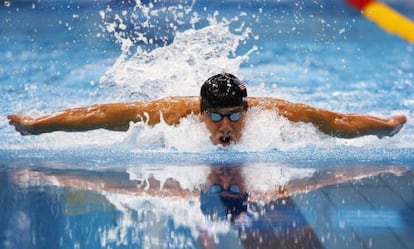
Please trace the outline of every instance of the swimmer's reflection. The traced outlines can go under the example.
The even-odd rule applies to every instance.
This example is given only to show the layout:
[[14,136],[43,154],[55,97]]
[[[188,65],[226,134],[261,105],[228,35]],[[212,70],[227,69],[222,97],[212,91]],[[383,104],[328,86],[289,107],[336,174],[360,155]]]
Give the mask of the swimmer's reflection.
[[[323,248],[323,246],[292,199],[288,195],[286,187],[279,186],[267,192],[267,199],[271,199],[267,203],[260,205],[257,202],[261,200],[250,201],[245,179],[243,176],[243,167],[219,167],[212,166],[208,175],[206,185],[201,189],[200,198],[200,206],[203,213],[210,218],[215,219],[222,219],[231,221],[238,230],[239,236],[239,241],[243,244],[243,248]],[[216,247],[213,238],[205,232],[200,235],[200,243],[207,248],[221,248],[220,246]]]
[[215,167],[213,166],[208,174],[206,184],[201,186],[200,195],[200,208],[203,213],[211,218],[229,219],[233,221],[242,213],[247,211],[248,199],[248,193],[246,189],[245,181],[244,181],[240,167]]
[[[203,181],[192,186],[184,186],[185,179],[179,179],[180,177],[174,169],[168,172],[169,168],[167,165],[158,180],[156,174],[150,173],[141,179],[131,179],[129,173],[123,172],[69,170],[45,169],[25,169],[16,171],[13,175],[14,182],[21,186],[48,185],[67,187],[83,190],[96,191],[104,194],[109,193],[127,194],[135,197],[146,196],[160,197],[164,199],[173,198],[178,198],[191,201],[199,200],[202,213],[211,220],[230,222],[238,232],[238,241],[246,248],[273,248],[277,247],[286,248],[322,248],[322,245],[297,206],[290,196],[300,193],[305,193],[321,187],[377,175],[386,172],[398,175],[406,170],[398,167],[381,168],[359,167],[314,172],[301,178],[292,179],[282,186],[275,184],[267,186],[266,190],[256,189],[248,189],[252,184],[247,181],[245,167],[230,165],[211,165],[203,177]],[[199,238],[200,246],[204,248],[224,248],[212,236],[210,231],[199,231]],[[187,176],[194,174],[200,176],[200,167],[186,168],[186,171],[192,171]],[[165,178],[166,171],[170,177]],[[253,179],[253,181],[260,181],[260,179]],[[165,179],[162,183],[161,178]]]

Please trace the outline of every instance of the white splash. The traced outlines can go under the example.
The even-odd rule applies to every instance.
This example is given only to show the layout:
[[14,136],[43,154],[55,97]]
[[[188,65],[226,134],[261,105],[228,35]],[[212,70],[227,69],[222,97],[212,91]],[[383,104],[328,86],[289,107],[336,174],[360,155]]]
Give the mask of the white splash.
[[169,151],[192,152],[212,151],[216,148],[211,142],[209,138],[210,135],[205,127],[204,123],[200,122],[199,118],[191,114],[189,117],[181,119],[180,124],[173,126],[169,125],[164,122],[162,122],[152,127],[142,123],[131,123],[131,127],[125,135],[124,140],[116,145],[130,151],[138,152],[147,151]]
[[139,49],[134,55],[125,61],[117,63],[103,75],[100,81],[102,85],[106,85],[117,86],[117,90],[122,89],[125,96],[134,95],[146,99],[154,99],[171,95],[180,96],[191,96],[198,95],[200,87],[203,81],[212,75],[219,72],[232,72],[237,74],[241,63],[245,60],[248,54],[230,59],[228,55],[234,53],[238,46],[240,41],[244,39],[244,35],[235,35],[230,32],[227,24],[223,23],[216,23],[199,30],[190,29],[176,35],[173,43],[164,47],[157,48],[149,52]]

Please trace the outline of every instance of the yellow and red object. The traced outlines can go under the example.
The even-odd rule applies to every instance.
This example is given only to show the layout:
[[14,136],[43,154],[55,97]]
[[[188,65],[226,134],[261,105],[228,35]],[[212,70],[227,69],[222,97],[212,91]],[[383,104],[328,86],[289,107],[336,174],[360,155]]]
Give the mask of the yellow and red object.
[[395,34],[408,41],[414,44],[414,22],[387,5],[378,1],[372,0],[346,0],[349,4],[358,9],[361,10],[362,14],[368,19],[372,21],[382,28],[390,33]]

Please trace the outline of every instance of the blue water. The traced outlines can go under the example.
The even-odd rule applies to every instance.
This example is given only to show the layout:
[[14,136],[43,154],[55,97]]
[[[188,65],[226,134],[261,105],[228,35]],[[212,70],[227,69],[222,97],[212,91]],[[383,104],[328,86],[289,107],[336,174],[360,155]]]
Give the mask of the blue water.
[[[267,179],[267,172],[279,172],[284,180],[305,177],[307,170],[322,172],[359,167],[371,170],[399,167],[409,170],[402,176],[393,176],[401,184],[387,189],[392,197],[376,200],[378,193],[368,194],[361,190],[365,199],[352,198],[351,204],[333,201],[328,189],[318,192],[301,195],[294,200],[301,210],[289,210],[298,218],[299,230],[309,224],[323,248],[411,248],[414,244],[407,234],[413,233],[413,196],[414,138],[413,114],[414,110],[414,48],[412,44],[386,32],[362,16],[342,0],[309,2],[273,1],[175,1],[142,3],[103,1],[4,1],[0,7],[0,117],[0,248],[203,248],[198,241],[207,230],[219,248],[264,247],[270,232],[278,233],[277,215],[271,214],[245,230],[263,227],[256,232],[263,238],[256,240],[240,232],[240,226],[203,220],[196,203],[158,198],[134,198],[95,191],[73,190],[70,184],[14,178],[22,170],[93,179],[101,178],[116,182],[120,179],[140,179],[153,175],[162,179],[174,177],[185,187],[211,165],[242,165],[247,170],[265,167],[255,179],[264,188],[276,184]],[[171,95],[198,95],[199,87],[208,76],[219,71],[231,71],[245,80],[250,96],[272,96],[336,111],[386,116],[399,113],[407,116],[408,122],[395,137],[381,139],[371,136],[349,140],[330,137],[320,133],[310,125],[290,123],[269,114],[254,116],[240,145],[224,150],[209,144],[203,127],[190,118],[177,127],[135,125],[124,133],[99,130],[81,133],[56,132],[39,136],[20,136],[8,123],[7,114],[18,113],[39,116],[74,107],[110,102],[154,99]],[[414,5],[403,0],[389,2],[390,6],[414,20]],[[391,185],[387,177],[374,178],[374,184]],[[326,203],[328,198],[331,207],[319,207],[317,203]],[[386,226],[377,219],[389,219]],[[391,201],[400,190],[397,201]],[[364,188],[354,183],[348,183],[357,188]],[[254,207],[263,211],[267,207]]]

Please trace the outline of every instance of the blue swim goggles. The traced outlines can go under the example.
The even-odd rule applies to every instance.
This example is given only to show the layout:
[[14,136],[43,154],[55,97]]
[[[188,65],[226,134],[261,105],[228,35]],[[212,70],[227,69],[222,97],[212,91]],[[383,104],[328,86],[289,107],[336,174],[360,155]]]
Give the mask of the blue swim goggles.
[[232,112],[225,114],[217,112],[213,112],[207,111],[207,113],[210,119],[215,122],[219,122],[225,117],[227,117],[230,121],[235,122],[239,120],[243,112],[243,110],[239,110],[239,111]]

